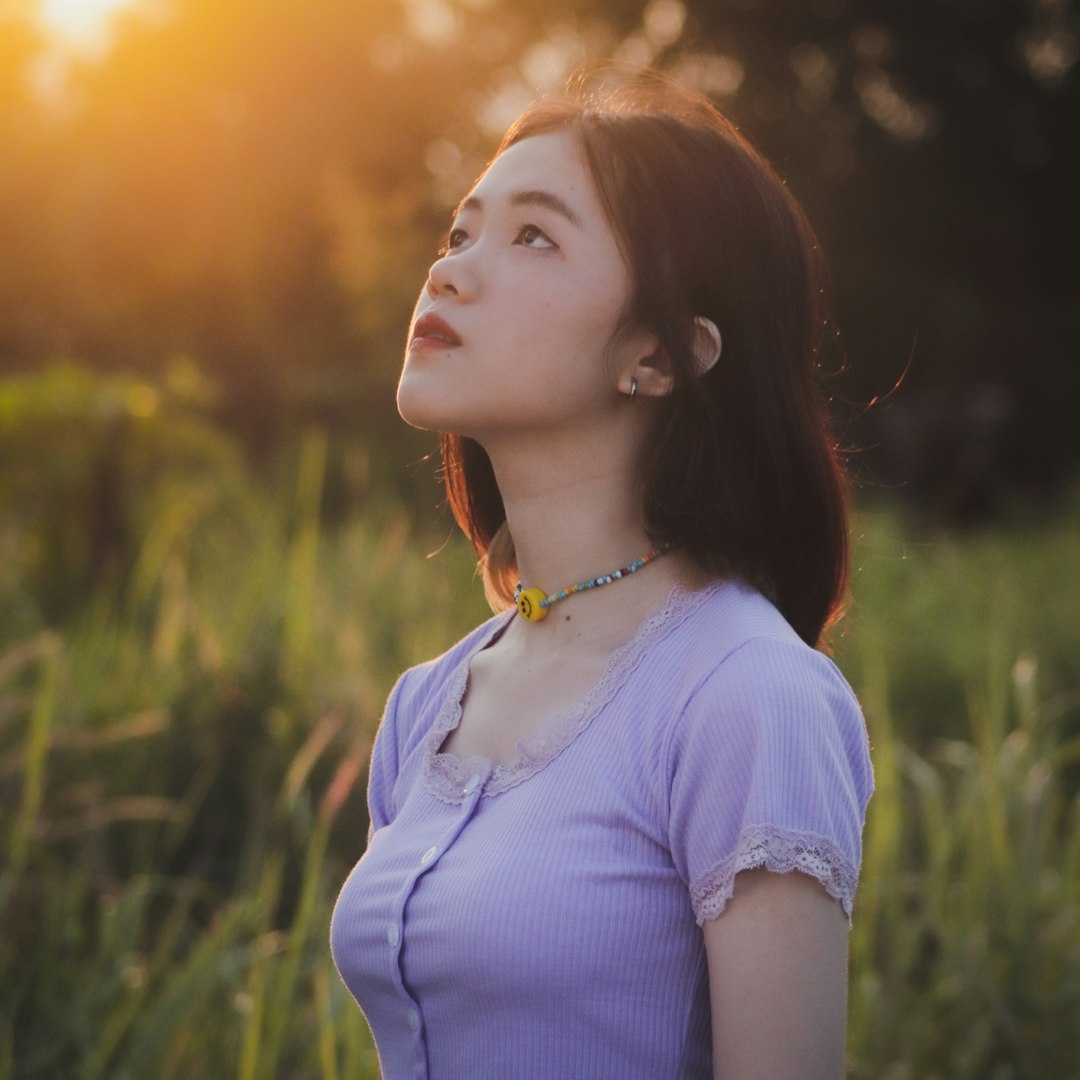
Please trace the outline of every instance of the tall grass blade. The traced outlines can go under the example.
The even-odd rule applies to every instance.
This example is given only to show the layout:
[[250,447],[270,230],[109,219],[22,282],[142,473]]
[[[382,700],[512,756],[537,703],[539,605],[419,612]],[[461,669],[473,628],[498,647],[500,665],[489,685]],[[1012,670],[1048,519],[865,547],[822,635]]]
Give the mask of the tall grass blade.
[[330,998],[329,975],[326,964],[317,966],[314,973],[314,984],[316,1005],[318,1020],[318,1035],[319,1061],[322,1080],[339,1080],[336,1044]]
[[284,639],[285,678],[288,684],[300,688],[311,657],[315,619],[316,581],[320,528],[319,519],[327,450],[327,436],[321,429],[312,429],[305,434],[301,447],[296,496],[296,514],[295,533],[289,550]]
[[8,866],[0,893],[0,910],[18,887],[19,879],[26,865],[44,792],[46,763],[57,704],[57,690],[62,654],[61,638],[51,633],[43,637],[40,664],[40,674],[31,709],[25,747],[21,797],[8,837]]

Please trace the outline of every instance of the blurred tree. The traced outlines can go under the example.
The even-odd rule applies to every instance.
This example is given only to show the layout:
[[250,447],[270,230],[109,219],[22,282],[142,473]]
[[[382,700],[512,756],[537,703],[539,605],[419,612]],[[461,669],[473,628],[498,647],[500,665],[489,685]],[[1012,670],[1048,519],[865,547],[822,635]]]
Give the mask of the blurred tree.
[[730,106],[792,181],[817,225],[836,270],[838,313],[852,369],[844,391],[864,400],[888,387],[911,351],[910,379],[894,408],[869,414],[857,441],[888,440],[891,457],[880,464],[895,479],[913,482],[956,514],[976,514],[992,507],[1000,472],[1028,485],[1062,475],[1080,461],[1070,404],[1080,395],[1080,264],[1074,256],[1080,236],[1080,81],[1076,77],[1080,20],[1068,0],[845,2],[769,3],[741,0],[724,5],[693,4],[702,41],[722,41],[745,62],[746,77]]
[[408,315],[449,208],[480,170],[503,127],[534,94],[554,89],[580,62],[610,56],[660,66],[712,96],[758,142],[807,208],[833,264],[841,347],[827,363],[851,368],[832,383],[836,396],[862,402],[888,389],[912,359],[904,392],[847,430],[859,444],[889,443],[875,461],[882,477],[923,481],[958,511],[990,500],[998,472],[1023,482],[1063,472],[1080,461],[1067,409],[1080,390],[1077,239],[1080,168],[1077,11],[1067,0],[648,0],[400,0],[379,4],[342,0],[172,0],[122,13],[114,22],[111,49],[73,63],[61,94],[31,93],[44,46],[29,0],[7,2],[0,58],[0,238],[9,257],[0,266],[0,362],[27,367],[66,354],[103,369],[159,370],[177,353],[192,354],[224,388],[225,414],[255,445],[272,443],[280,427],[313,416],[373,444],[430,445],[398,422],[391,401]]
[[[174,0],[159,15],[127,18],[106,61],[83,63],[71,82],[78,109],[67,125],[66,162],[80,182],[67,186],[58,215],[64,222],[75,285],[63,317],[78,330],[77,353],[99,364],[157,364],[171,349],[188,349],[211,365],[227,387],[237,412],[258,427],[323,390],[324,404],[342,391],[354,402],[386,384],[388,372],[380,363],[382,335],[408,315],[393,272],[379,281],[378,300],[351,295],[337,273],[341,235],[349,232],[349,209],[364,206],[395,223],[395,271],[417,260],[409,227],[423,194],[415,178],[427,122],[420,83],[371,63],[373,43],[392,34],[401,14],[391,6],[325,0],[302,7],[280,0],[242,0],[229,4]],[[389,251],[377,243],[386,226],[371,220],[364,257],[374,266],[386,265]],[[353,317],[356,299],[363,305],[363,318]]]

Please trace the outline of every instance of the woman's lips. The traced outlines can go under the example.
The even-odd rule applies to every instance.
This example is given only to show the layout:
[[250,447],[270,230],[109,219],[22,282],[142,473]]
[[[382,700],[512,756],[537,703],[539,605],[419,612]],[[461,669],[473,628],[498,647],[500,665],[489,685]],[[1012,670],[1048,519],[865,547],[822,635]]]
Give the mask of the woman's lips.
[[434,336],[414,336],[410,342],[410,349],[415,348],[427,348],[450,349],[459,347],[457,343],[449,341],[446,338]]
[[457,347],[461,344],[460,338],[450,325],[434,314],[429,313],[421,317],[415,324],[409,347],[415,347],[447,349]]

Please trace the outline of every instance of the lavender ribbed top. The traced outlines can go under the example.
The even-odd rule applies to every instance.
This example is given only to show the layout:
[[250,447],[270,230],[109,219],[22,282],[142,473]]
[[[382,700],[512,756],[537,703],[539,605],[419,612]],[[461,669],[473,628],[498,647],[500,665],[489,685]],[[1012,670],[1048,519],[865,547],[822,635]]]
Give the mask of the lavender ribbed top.
[[757,866],[810,873],[850,914],[861,856],[861,832],[873,782],[865,724],[853,693],[830,658],[804,644],[769,601],[744,585],[718,580],[694,593],[677,584],[664,607],[646,619],[573,711],[548,720],[540,732],[518,744],[519,757],[507,765],[438,751],[460,719],[470,657],[497,639],[517,612],[512,608],[490,618],[441,656],[405,671],[390,693],[373,749],[368,791],[371,826],[366,850],[341,890],[331,923],[334,962],[371,1026],[385,1080],[682,1080],[712,1077],[709,986],[701,923],[722,913],[737,871]]

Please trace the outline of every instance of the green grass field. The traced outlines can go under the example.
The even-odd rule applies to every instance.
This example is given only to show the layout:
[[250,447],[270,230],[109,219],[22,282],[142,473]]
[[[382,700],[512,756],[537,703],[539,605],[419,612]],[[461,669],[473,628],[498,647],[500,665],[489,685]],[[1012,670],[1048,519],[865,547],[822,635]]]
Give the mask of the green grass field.
[[[0,987],[0,1077],[353,1080],[377,1075],[366,1025],[334,973],[326,943],[331,904],[367,833],[362,787],[371,740],[388,689],[403,667],[440,653],[488,614],[466,545],[448,532],[421,534],[389,493],[330,529],[319,522],[327,443],[309,435],[282,483],[262,490],[235,473],[156,479],[125,564],[104,574],[55,620],[43,615],[57,543],[39,514],[8,514],[1,529],[0,626]],[[1080,1009],[1080,502],[1037,527],[962,535],[916,530],[889,508],[865,508],[857,515],[852,605],[834,653],[865,706],[877,778],[851,940],[849,1074],[856,1079],[1078,1077],[1075,1023]]]

